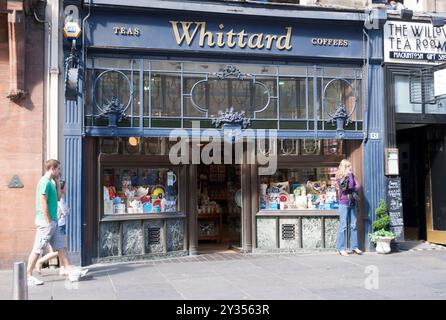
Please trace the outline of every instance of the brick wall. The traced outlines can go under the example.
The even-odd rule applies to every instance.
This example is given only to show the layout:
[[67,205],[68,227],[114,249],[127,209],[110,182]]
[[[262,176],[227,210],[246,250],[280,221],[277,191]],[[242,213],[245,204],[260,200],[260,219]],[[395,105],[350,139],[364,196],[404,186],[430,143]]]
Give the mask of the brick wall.
[[[32,17],[26,17],[26,44],[25,89],[29,94],[19,106],[5,97],[9,92],[10,85],[7,20],[7,14],[1,14],[0,19],[0,169],[0,268],[12,268],[12,262],[21,260],[25,261],[32,247],[34,237],[35,193],[36,184],[42,174],[43,127],[44,63],[43,51],[44,39],[43,26],[35,21]],[[24,185],[23,189],[9,189],[8,185],[14,173],[18,175]]]

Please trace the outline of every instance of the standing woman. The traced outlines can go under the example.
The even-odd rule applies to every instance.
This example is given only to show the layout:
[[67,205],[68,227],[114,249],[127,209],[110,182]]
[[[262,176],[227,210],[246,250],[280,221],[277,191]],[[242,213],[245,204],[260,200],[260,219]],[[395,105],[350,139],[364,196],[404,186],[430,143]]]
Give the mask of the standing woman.
[[[349,248],[353,249],[353,252],[360,255],[362,252],[358,247],[357,222],[357,203],[359,186],[352,171],[351,163],[345,159],[341,161],[336,174],[336,180],[338,189],[340,222],[338,231],[337,244],[336,248],[340,255],[347,257],[348,253],[346,250],[346,232],[349,227],[350,230],[350,244]],[[346,225],[350,220],[350,226]]]

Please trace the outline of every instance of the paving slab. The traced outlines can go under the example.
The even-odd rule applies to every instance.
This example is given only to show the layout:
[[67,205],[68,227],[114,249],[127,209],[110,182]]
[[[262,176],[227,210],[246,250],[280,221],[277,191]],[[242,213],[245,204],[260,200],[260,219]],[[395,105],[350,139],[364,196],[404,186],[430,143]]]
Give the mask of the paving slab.
[[[139,262],[92,265],[87,277],[76,283],[71,283],[64,277],[58,275],[58,270],[45,270],[39,278],[45,281],[44,286],[28,287],[29,299],[53,299],[57,300],[98,299],[104,300],[121,299],[181,300],[186,299],[226,300],[233,299],[247,300],[260,299],[343,299],[347,300],[366,299],[437,299],[446,300],[446,252],[441,250],[407,251],[386,255],[367,253],[361,256],[353,255],[342,257],[333,253],[268,255],[253,255],[232,254],[229,258],[227,253],[200,255],[196,257],[169,259],[164,262],[146,261]],[[12,299],[12,270],[0,270],[0,299]],[[378,287],[370,287],[370,279],[374,280]]]

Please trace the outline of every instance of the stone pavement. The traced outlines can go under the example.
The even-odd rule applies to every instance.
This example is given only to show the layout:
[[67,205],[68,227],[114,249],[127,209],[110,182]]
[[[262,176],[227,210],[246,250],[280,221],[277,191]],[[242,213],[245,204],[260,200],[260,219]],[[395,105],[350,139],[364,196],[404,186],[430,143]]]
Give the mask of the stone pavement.
[[[446,249],[445,250],[404,251],[387,255],[379,255],[375,253],[367,253],[361,256],[353,255],[342,257],[334,253],[288,254],[242,254],[231,251],[221,253],[203,254],[198,256],[129,263],[94,265],[89,267],[89,276],[77,283],[71,283],[57,274],[57,270],[45,269],[41,277],[45,282],[44,286],[29,287],[29,299],[40,299],[74,300],[81,299],[153,299],[157,300],[180,299],[208,300],[251,299],[384,299],[446,299]],[[0,271],[0,299],[10,299],[12,295],[12,270]]]

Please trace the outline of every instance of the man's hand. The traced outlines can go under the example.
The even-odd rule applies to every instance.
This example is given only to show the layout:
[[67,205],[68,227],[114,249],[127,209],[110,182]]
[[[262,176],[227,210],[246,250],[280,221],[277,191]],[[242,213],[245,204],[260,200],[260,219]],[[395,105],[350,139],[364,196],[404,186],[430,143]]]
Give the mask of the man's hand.
[[50,215],[48,209],[47,199],[46,195],[43,195],[43,193],[40,197],[41,204],[41,208],[43,216],[44,219],[48,226],[49,224],[50,226],[52,219],[51,221]]

